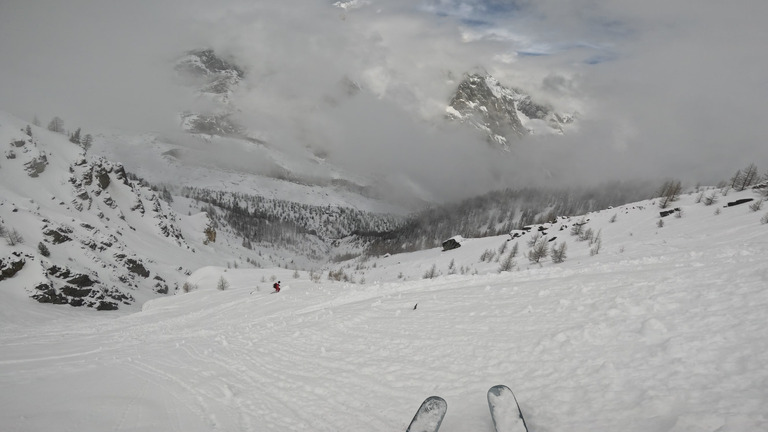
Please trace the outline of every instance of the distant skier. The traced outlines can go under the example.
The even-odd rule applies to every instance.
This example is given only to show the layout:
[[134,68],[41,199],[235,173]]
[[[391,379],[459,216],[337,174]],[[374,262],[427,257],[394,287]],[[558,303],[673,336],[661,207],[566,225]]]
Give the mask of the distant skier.
[[280,281],[277,281],[273,286],[273,288],[276,290],[274,291],[280,293]]

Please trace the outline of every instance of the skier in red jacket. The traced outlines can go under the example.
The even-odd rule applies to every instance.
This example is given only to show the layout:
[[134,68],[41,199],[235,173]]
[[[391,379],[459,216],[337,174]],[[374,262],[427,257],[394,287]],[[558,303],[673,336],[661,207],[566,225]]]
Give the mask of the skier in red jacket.
[[275,292],[280,292],[280,281],[276,282],[273,286],[273,287],[275,290]]

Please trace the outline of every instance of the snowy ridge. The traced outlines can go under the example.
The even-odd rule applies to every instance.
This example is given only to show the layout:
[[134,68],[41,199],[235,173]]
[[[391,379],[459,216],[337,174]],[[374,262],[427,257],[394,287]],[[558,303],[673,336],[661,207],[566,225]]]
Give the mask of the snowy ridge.
[[[195,188],[256,195],[269,199],[282,200],[313,205],[329,205],[352,208],[377,213],[407,214],[402,206],[391,204],[375,197],[385,187],[380,187],[368,176],[349,172],[319,160],[310,153],[293,157],[259,140],[233,137],[191,135],[176,139],[149,134],[139,135],[109,131],[105,131],[95,135],[95,143],[91,153],[122,162],[127,169],[154,184],[172,187],[182,185]],[[210,148],[216,148],[217,152],[211,152]]]
[[[285,269],[231,269],[215,266],[202,267],[187,278],[192,291],[147,302],[140,313],[61,313],[13,296],[11,291],[1,288],[0,385],[4,388],[0,422],[11,430],[27,431],[77,427],[81,431],[169,430],[174,431],[246,430],[287,431],[403,430],[423,398],[436,393],[446,399],[449,409],[440,431],[492,430],[484,395],[489,386],[503,382],[514,389],[531,431],[737,431],[766,429],[768,336],[763,328],[768,295],[766,210],[753,211],[748,204],[726,206],[740,199],[760,200],[758,190],[728,193],[711,188],[701,192],[719,200],[709,207],[693,192],[673,204],[682,211],[661,218],[657,201],[647,201],[588,214],[583,218],[560,218],[548,227],[546,236],[568,244],[566,260],[558,265],[545,257],[537,265],[524,258],[538,226],[512,240],[509,236],[465,240],[460,248],[443,252],[440,248],[340,264],[358,283],[343,283]],[[601,249],[593,254],[595,243],[570,233],[575,225],[599,234]],[[520,244],[513,271],[499,273],[499,267],[516,243]],[[272,280],[282,280],[283,291],[270,295]],[[479,259],[489,249],[502,259]],[[438,270],[435,278],[423,279],[433,265]],[[450,266],[469,270],[448,275]],[[68,397],[76,386],[78,398]]]

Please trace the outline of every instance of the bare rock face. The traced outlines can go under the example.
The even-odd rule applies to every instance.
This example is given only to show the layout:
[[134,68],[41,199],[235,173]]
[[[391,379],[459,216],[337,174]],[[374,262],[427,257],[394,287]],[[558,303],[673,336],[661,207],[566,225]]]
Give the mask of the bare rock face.
[[92,275],[75,272],[66,267],[54,265],[45,270],[47,281],[34,286],[34,293],[31,297],[41,303],[46,303],[68,305],[78,307],[90,307],[100,310],[117,310],[120,304],[129,304],[134,301],[133,297],[115,287],[109,287]]
[[495,92],[489,83],[488,77],[475,74],[466,77],[459,85],[456,93],[448,105],[459,114],[458,118],[471,124],[487,132],[492,140],[503,144],[508,137],[516,136],[520,137],[525,135],[529,132],[524,128],[518,115],[514,98],[507,94]]
[[551,106],[534,101],[530,96],[521,90],[503,86],[493,77],[487,74],[474,73],[468,75],[461,81],[446,110],[447,117],[454,120],[465,122],[486,133],[488,141],[507,150],[511,141],[534,133],[533,124],[543,125],[561,134],[564,126],[572,121],[574,116],[556,113]]

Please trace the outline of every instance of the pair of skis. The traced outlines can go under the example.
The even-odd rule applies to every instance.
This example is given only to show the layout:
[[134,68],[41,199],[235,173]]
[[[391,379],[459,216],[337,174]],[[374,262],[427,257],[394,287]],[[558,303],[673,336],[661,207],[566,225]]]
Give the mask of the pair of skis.
[[[488,404],[496,432],[528,432],[522,412],[512,391],[506,385],[496,385],[488,390],[487,394]],[[443,398],[436,396],[431,396],[424,401],[413,418],[406,432],[437,432],[447,411],[447,403]]]

